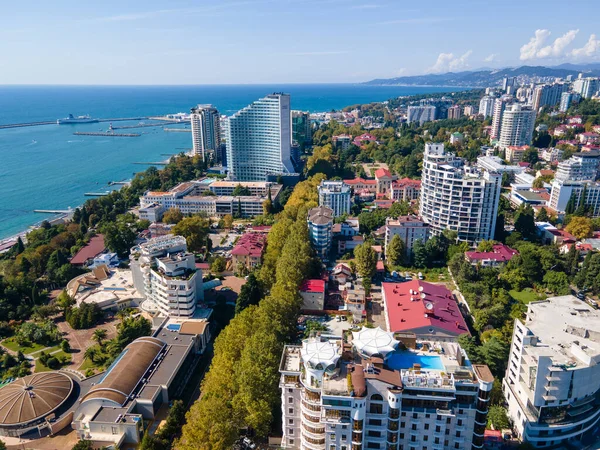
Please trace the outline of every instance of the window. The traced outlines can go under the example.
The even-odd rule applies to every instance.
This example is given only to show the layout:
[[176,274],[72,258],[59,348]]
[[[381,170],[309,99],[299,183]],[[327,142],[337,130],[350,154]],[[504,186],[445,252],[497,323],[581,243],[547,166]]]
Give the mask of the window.
[[289,388],[288,391],[288,393],[293,393],[293,389]]
[[288,430],[288,434],[291,435],[295,434],[294,433],[294,429],[293,428],[289,428]]
[[425,431],[426,430],[429,430],[429,425],[427,422],[424,426]]
[[441,427],[440,426],[436,426],[435,430],[436,432],[440,432],[441,431]]
[[113,426],[111,428],[112,430],[112,434],[115,435],[119,432],[118,431],[117,427]]
[[460,444],[459,443],[455,443],[454,447],[455,449],[459,449],[460,448]]
[[416,431],[417,430],[417,426],[416,424],[412,424],[411,429]]
[[456,437],[461,437],[461,432],[459,431],[456,432]]
[[288,397],[288,403],[293,403],[293,399],[294,401],[293,397]]
[[289,414],[293,414],[294,413],[294,409],[293,408],[289,408],[288,411]]
[[294,445],[294,439],[289,439],[288,442],[290,445]]
[[289,425],[293,425],[294,421],[293,419],[289,419],[288,421]]

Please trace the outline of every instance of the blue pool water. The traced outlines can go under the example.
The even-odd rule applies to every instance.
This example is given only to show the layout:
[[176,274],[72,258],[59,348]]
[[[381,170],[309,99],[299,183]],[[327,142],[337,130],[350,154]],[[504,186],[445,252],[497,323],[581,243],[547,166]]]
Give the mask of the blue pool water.
[[412,368],[414,364],[420,364],[422,369],[444,370],[444,366],[440,357],[438,356],[421,355],[411,352],[405,351],[407,352],[396,352],[389,356],[387,360],[387,364],[390,368],[395,370]]
[[175,331],[179,331],[181,326],[180,324],[170,324],[165,327],[169,330]]

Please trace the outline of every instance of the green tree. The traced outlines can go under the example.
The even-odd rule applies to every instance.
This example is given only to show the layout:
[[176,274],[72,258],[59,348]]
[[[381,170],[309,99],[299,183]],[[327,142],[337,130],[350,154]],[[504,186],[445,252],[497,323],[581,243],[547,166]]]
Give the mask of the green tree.
[[522,162],[527,162],[533,165],[534,164],[538,162],[539,160],[538,150],[534,147],[529,147],[528,149],[524,151],[522,158]]
[[206,238],[209,232],[209,225],[208,220],[198,215],[194,215],[183,219],[173,227],[173,234],[185,237],[187,245],[189,251],[194,252],[200,252],[205,244]]
[[241,196],[248,196],[252,195],[250,190],[248,188],[244,187],[240,184],[238,184],[234,189],[232,195],[232,196],[236,197]]
[[79,440],[72,448],[72,450],[93,450],[94,448],[92,441],[86,440]]
[[223,272],[226,268],[226,262],[225,258],[221,256],[217,256],[213,261],[211,265],[211,271],[214,273],[218,273],[216,274]]
[[134,244],[137,235],[135,229],[130,224],[121,222],[111,222],[109,223],[105,223],[101,228],[107,248],[116,253],[122,258],[127,256],[131,248]]
[[582,217],[586,215],[587,211],[587,203],[586,205],[587,197],[587,187],[588,186],[584,185],[579,201],[578,205],[573,214],[576,216]]
[[235,313],[238,314],[249,306],[252,305],[257,305],[263,296],[263,292],[257,279],[254,273],[249,274],[246,283],[242,287],[236,301]]
[[536,220],[540,222],[547,222],[550,218],[545,207],[541,207],[537,215]]
[[413,244],[413,262],[414,266],[418,268],[422,268],[427,266],[427,261],[428,257],[427,252],[425,245],[421,239],[417,239]]
[[374,275],[376,271],[377,257],[374,251],[368,242],[357,246],[354,250],[354,254],[356,261],[356,265],[358,274],[365,279],[371,280]]
[[70,345],[68,341],[69,340],[64,339],[61,343],[60,345],[61,349],[64,353],[70,353],[71,349]]
[[106,339],[107,335],[107,330],[103,329],[96,329],[93,334],[92,336],[92,340],[94,340],[101,348],[103,341]]
[[543,282],[548,290],[557,295],[566,295],[570,293],[570,289],[568,277],[564,272],[548,271],[543,278]]
[[488,413],[488,426],[493,426],[494,430],[499,430],[506,429],[511,427],[510,421],[508,417],[506,409],[501,406],[495,405],[490,407]]
[[535,178],[532,184],[532,188],[537,189],[542,189],[544,186],[544,181],[542,177]]
[[164,213],[163,218],[162,216],[162,221],[167,224],[176,224],[180,222],[183,218],[183,215],[180,209],[175,207],[172,207]]
[[506,343],[499,340],[496,336],[493,336],[485,342],[480,348],[480,354],[485,364],[487,364],[493,374],[497,377],[503,377],[509,354],[509,345]]
[[394,235],[390,241],[387,247],[386,252],[387,261],[393,265],[400,265],[403,261],[405,253],[405,246],[402,240],[398,235]]
[[495,242],[490,240],[484,240],[479,243],[477,250],[479,252],[492,252]]
[[223,222],[224,228],[229,229],[231,229],[233,225],[233,216],[229,214],[228,214],[223,217]]
[[522,204],[517,211],[514,223],[515,231],[519,232],[525,240],[535,240],[537,232],[537,229],[535,225],[534,214],[533,208],[529,205],[524,205]]

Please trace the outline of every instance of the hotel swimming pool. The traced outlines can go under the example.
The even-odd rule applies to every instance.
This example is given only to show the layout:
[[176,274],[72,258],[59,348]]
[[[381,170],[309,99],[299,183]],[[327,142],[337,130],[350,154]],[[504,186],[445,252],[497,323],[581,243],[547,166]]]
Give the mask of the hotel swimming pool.
[[422,355],[408,351],[404,351],[402,352],[395,352],[390,355],[386,361],[388,366],[392,369],[396,370],[412,368],[414,364],[420,364],[422,369],[428,369],[444,371],[444,366],[440,357],[438,356]]

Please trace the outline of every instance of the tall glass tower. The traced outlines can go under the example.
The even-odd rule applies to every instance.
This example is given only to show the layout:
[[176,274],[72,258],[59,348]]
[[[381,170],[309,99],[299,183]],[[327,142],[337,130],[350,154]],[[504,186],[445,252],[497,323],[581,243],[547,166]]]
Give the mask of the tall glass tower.
[[274,93],[256,101],[226,119],[225,128],[228,177],[233,180],[242,181],[265,181],[268,174],[294,173],[294,169],[291,161],[291,123],[290,100],[289,94]]

